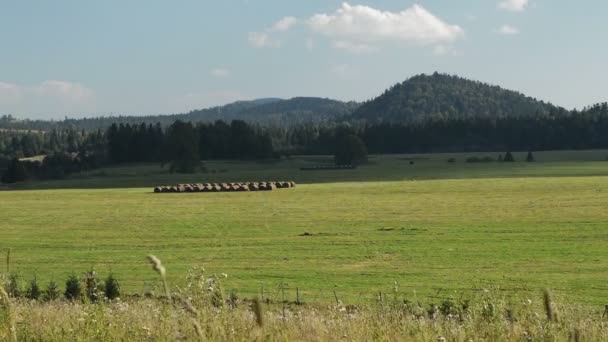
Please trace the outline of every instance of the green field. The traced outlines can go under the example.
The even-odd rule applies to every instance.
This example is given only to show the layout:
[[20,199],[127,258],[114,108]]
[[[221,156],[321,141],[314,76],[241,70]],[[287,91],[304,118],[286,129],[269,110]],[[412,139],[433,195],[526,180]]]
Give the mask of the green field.
[[[318,164],[329,158],[299,157],[278,162],[211,162],[206,167],[226,172],[194,175],[171,175],[152,164],[103,169],[62,181],[25,183],[0,192],[0,250],[11,248],[11,268],[26,281],[36,275],[43,283],[53,278],[62,283],[68,274],[94,268],[103,276],[112,270],[127,292],[140,293],[159,285],[144,257],[152,252],[164,261],[171,285],[183,285],[189,267],[204,266],[208,273],[228,273],[224,287],[250,297],[261,291],[277,296],[279,284],[286,282],[290,297],[298,286],[306,302],[332,300],[335,292],[344,301],[371,301],[378,292],[391,292],[396,281],[403,296],[427,301],[428,296],[464,296],[487,287],[538,295],[540,289],[548,287],[576,303],[605,304],[608,291],[606,280],[608,265],[608,164],[605,151],[536,153],[537,163],[465,164],[466,156],[487,154],[392,156],[372,156],[370,164],[353,171],[299,171],[300,166]],[[292,179],[299,183],[296,189],[283,189],[268,193],[232,193],[152,194],[150,186],[177,182],[256,181]],[[451,156],[458,159],[453,165],[446,162]],[[526,154],[516,154],[518,161]]]

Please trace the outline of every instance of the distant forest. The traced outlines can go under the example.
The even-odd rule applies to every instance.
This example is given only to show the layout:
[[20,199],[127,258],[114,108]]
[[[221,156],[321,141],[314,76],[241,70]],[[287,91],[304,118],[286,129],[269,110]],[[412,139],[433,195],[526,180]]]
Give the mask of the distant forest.
[[[608,148],[608,104],[602,103],[577,111],[570,111],[502,88],[443,74],[417,76],[388,90],[377,98],[361,104],[314,98],[297,98],[289,100],[269,99],[237,103],[226,106],[174,116],[103,118],[59,121],[20,121],[6,115],[0,118],[0,169],[24,172],[39,178],[58,178],[73,172],[114,164],[137,162],[155,162],[169,165],[175,172],[194,172],[205,159],[265,159],[297,154],[334,154],[341,140],[348,136],[357,136],[373,154],[484,151],[587,149]],[[20,160],[45,154],[49,162],[35,161],[25,166],[18,165]]]

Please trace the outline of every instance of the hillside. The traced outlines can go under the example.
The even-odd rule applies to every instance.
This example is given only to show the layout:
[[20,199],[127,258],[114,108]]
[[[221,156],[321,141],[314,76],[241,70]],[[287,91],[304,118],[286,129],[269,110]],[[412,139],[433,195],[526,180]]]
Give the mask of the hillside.
[[392,87],[376,98],[361,105],[353,114],[354,119],[362,119],[373,122],[408,122],[432,119],[464,119],[480,117],[514,117],[545,116],[551,113],[566,112],[566,110],[524,95],[520,93],[484,83],[450,75],[436,73],[432,75],[418,75]]
[[49,130],[55,128],[65,128],[72,127],[89,130],[105,129],[113,123],[138,124],[142,122],[151,123],[159,122],[164,125],[169,125],[176,120],[199,122],[212,122],[218,120],[230,121],[235,120],[243,120],[253,123],[289,126],[295,125],[305,122],[321,122],[349,116],[360,104],[353,102],[343,102],[329,99],[309,97],[298,97],[290,99],[267,98],[248,101],[239,101],[222,106],[205,109],[195,110],[188,113],[164,115],[142,116],[119,116],[73,119],[68,119],[59,121],[35,120],[19,120],[7,115],[0,117],[0,128],[7,129],[36,130]]
[[358,107],[358,104],[353,102],[344,102],[328,99],[308,97],[297,97],[288,100],[237,102],[226,106],[194,111],[186,114],[185,119],[195,121],[214,121],[220,119],[227,121],[237,119],[260,123],[275,123],[283,125],[291,125],[310,121],[315,122],[331,120],[348,116]]

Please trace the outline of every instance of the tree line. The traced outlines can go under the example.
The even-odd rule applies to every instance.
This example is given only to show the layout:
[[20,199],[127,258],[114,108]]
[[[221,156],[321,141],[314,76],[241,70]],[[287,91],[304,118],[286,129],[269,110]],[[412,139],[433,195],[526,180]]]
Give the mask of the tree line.
[[[489,151],[591,149],[608,148],[608,103],[601,103],[583,110],[549,115],[508,117],[478,117],[458,119],[431,119],[421,122],[399,123],[371,123],[363,121],[311,123],[290,127],[253,125],[241,120],[226,122],[220,120],[213,123],[197,123],[177,121],[165,129],[161,124],[113,124],[105,131],[84,132],[75,129],[53,130],[49,132],[27,131],[0,131],[0,168],[17,174],[16,180],[21,180],[23,172],[39,178],[54,178],[104,165],[143,162],[153,162],[168,166],[174,172],[194,172],[200,169],[204,160],[217,159],[265,159],[298,154],[324,155],[337,153],[339,148],[343,155],[353,155],[343,151],[345,146],[375,154]],[[44,161],[20,165],[22,158],[46,154]],[[4,177],[7,182],[16,177]],[[346,163],[340,156],[341,164]]]

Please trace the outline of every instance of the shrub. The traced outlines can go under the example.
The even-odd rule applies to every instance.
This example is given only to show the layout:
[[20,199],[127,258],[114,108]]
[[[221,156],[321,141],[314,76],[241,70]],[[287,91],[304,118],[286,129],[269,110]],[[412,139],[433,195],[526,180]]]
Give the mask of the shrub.
[[37,300],[41,297],[41,290],[39,286],[38,287],[37,279],[35,276],[31,281],[26,291],[26,296],[28,299]]
[[114,277],[112,273],[110,273],[110,274],[107,278],[104,283],[104,294],[107,299],[112,300],[120,297],[120,286],[118,282]]
[[7,293],[10,297],[17,298],[21,296],[21,286],[19,277],[15,274],[10,274],[7,281],[6,286],[5,288]]
[[454,158],[449,158],[448,161],[448,163],[455,163],[456,161],[456,159]]
[[72,274],[73,275],[70,275],[66,282],[66,287],[65,292],[64,294],[66,299],[71,300],[75,300],[80,298],[82,291],[80,281],[78,277],[76,275]]
[[93,270],[91,270],[85,273],[85,292],[87,299],[88,299],[92,302],[96,302],[98,298],[98,285],[96,277],[96,272]]
[[511,152],[507,152],[504,158],[504,162],[514,162],[515,160]]
[[44,294],[44,298],[45,300],[50,301],[56,300],[60,297],[60,293],[58,285],[55,281],[50,281],[48,284]]

